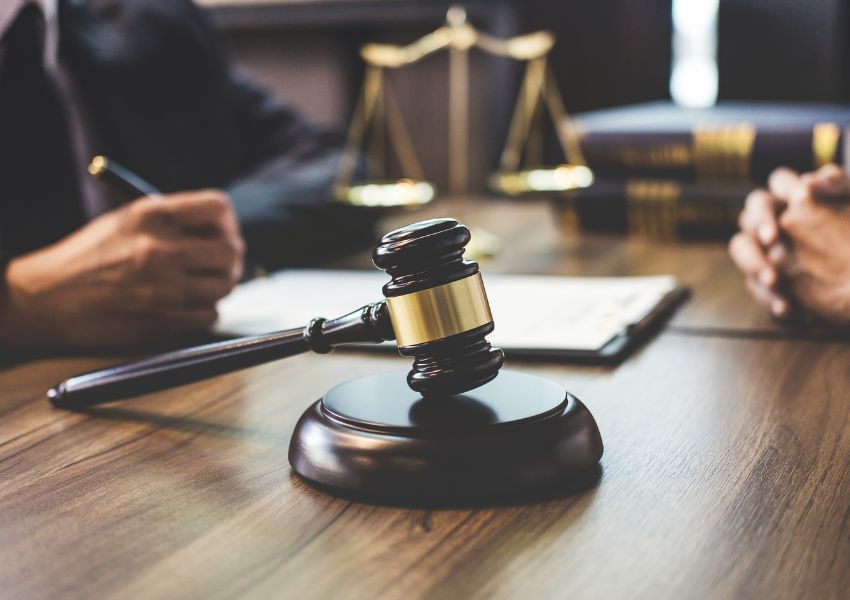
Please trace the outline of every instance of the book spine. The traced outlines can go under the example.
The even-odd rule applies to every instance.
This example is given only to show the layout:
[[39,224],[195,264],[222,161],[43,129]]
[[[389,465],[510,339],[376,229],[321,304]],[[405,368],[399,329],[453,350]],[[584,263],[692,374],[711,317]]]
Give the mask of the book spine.
[[759,130],[749,123],[703,125],[695,127],[692,131],[655,132],[583,132],[579,134],[586,161],[597,177],[608,178],[651,177],[691,181],[765,181],[772,170],[780,166],[787,166],[799,171],[811,171],[826,164],[843,162],[844,134],[838,123],[819,123],[811,127],[792,129],[763,128]]
[[742,185],[710,185],[690,184],[661,179],[633,179],[623,182],[602,181],[585,190],[577,190],[566,194],[562,204],[561,219],[566,223],[573,223],[583,230],[634,234],[657,239],[723,239],[736,231],[739,214],[750,188]]

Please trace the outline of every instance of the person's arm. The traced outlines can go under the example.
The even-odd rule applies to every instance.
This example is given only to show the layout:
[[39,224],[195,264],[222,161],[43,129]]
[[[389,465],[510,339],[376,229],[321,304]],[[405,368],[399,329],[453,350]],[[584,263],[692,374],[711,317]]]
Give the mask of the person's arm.
[[374,241],[374,214],[367,210],[344,205],[331,199],[332,185],[341,156],[344,138],[338,133],[309,123],[298,116],[295,112],[237,74],[232,74],[229,81],[232,111],[238,120],[245,147],[251,150],[247,161],[252,167],[225,188],[231,197],[247,243],[249,259],[268,268],[274,268],[289,264],[315,263],[368,246]]
[[57,243],[10,260],[5,271],[4,285],[0,287],[0,347],[82,347],[123,346],[160,339],[175,333],[206,330],[216,320],[215,302],[228,293],[241,276],[244,247],[235,217],[225,193],[211,190],[141,199],[101,216]]
[[303,265],[345,255],[355,249],[370,247],[376,239],[374,228],[377,217],[372,210],[348,206],[333,199],[332,187],[342,155],[345,139],[341,132],[312,123],[235,69],[226,55],[216,33],[203,13],[195,9],[191,29],[223,77],[222,86],[227,116],[235,126],[243,152],[235,176],[221,186],[231,197],[248,248],[247,261],[272,269],[289,265]]

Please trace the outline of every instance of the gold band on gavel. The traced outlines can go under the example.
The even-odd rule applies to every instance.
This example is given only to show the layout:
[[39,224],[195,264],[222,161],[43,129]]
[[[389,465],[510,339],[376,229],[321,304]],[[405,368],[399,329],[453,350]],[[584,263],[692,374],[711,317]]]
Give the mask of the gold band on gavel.
[[432,288],[386,299],[398,346],[411,346],[437,340],[468,331],[489,323],[493,320],[480,272],[468,277]]

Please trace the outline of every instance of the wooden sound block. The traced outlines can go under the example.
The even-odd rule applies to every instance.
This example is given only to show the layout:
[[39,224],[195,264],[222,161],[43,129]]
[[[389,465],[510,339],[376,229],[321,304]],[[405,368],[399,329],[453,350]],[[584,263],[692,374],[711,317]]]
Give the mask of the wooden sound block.
[[503,369],[491,383],[457,396],[424,398],[409,388],[403,371],[383,373],[353,380],[335,387],[303,414],[295,428],[289,450],[289,461],[297,474],[329,492],[377,503],[412,502],[423,505],[526,496],[563,488],[595,471],[604,448],[595,420],[583,404],[554,382],[532,375]]

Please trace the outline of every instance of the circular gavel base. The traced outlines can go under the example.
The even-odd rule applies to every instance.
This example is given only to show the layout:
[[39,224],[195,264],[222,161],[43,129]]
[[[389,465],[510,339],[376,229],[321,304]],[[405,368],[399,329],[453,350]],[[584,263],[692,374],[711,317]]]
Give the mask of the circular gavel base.
[[585,480],[596,467],[604,449],[595,420],[582,403],[554,382],[532,375],[503,369],[493,381],[475,390],[452,397],[424,398],[407,387],[403,370],[354,379],[332,389],[302,415],[294,431],[288,458],[297,474],[328,492],[376,503],[411,502],[422,505],[471,501],[490,501],[543,494],[548,490],[569,489],[572,483]]

